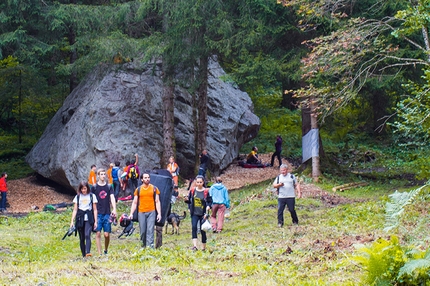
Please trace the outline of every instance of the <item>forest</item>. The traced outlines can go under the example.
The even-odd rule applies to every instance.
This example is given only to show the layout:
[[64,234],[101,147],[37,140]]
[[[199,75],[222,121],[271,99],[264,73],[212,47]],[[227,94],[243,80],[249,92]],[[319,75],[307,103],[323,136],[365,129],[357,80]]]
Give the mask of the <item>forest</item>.
[[[164,110],[169,111],[174,101],[174,83],[185,87],[195,94],[198,115],[196,153],[205,148],[208,62],[215,57],[228,74],[224,80],[233,83],[250,95],[262,123],[258,137],[241,147],[244,154],[257,144],[261,153],[272,152],[275,135],[282,133],[286,147],[282,155],[301,168],[302,176],[309,178],[309,168],[301,164],[302,110],[309,109],[317,121],[324,153],[320,154],[322,186],[368,179],[382,189],[400,190],[391,195],[384,194],[387,229],[395,229],[401,240],[382,240],[368,249],[369,256],[373,253],[386,268],[363,258],[369,274],[367,282],[379,285],[429,285],[430,257],[428,229],[429,184],[430,96],[430,0],[316,0],[224,0],[210,1],[188,0],[167,1],[162,0],[5,0],[0,2],[0,169],[15,169],[9,179],[25,177],[32,172],[24,159],[64,100],[88,73],[101,63],[120,65],[131,61],[148,62],[162,59],[166,86]],[[165,112],[164,134],[170,135],[164,146],[166,158],[175,152],[173,114]],[[415,215],[420,216],[419,223],[413,227],[410,222]],[[411,207],[406,218],[401,216],[407,207]]]

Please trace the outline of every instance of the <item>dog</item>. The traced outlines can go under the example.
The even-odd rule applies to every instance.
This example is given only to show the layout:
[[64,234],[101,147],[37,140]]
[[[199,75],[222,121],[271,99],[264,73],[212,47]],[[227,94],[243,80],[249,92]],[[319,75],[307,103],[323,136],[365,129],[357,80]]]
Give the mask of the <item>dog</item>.
[[186,211],[185,210],[183,216],[179,216],[178,214],[172,212],[167,218],[165,228],[165,232],[167,235],[168,226],[169,224],[172,225],[172,234],[174,234],[176,232],[177,235],[179,235],[179,229],[180,221],[185,219],[186,215]]

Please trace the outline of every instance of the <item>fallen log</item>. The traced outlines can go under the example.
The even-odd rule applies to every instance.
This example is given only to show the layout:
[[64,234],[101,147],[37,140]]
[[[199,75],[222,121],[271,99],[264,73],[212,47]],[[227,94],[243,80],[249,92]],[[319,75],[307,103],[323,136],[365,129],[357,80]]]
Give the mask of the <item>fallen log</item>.
[[351,189],[357,187],[365,186],[369,183],[365,182],[352,182],[354,183],[349,183],[334,187],[332,189],[333,192],[339,191],[343,192],[345,190]]

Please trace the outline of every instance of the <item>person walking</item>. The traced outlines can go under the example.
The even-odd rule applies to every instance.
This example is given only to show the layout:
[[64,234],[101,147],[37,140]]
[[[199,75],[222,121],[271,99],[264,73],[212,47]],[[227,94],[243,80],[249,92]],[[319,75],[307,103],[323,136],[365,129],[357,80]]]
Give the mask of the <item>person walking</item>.
[[161,221],[161,206],[159,198],[160,193],[159,189],[150,183],[150,173],[144,171],[141,176],[142,185],[134,190],[134,197],[131,208],[130,213],[130,219],[132,219],[136,209],[137,209],[138,220],[140,232],[140,238],[142,242],[142,247],[149,247],[154,248],[154,230],[155,222]]
[[[101,236],[101,232],[103,229],[104,237],[104,249],[103,253],[107,255],[110,240],[111,226],[112,221],[111,216],[116,218],[116,202],[113,189],[106,181],[106,169],[99,169],[97,172],[98,177],[98,181],[91,191],[95,194],[98,202],[97,205],[97,211],[98,215],[96,233],[96,241],[97,249],[100,256],[102,253]],[[111,205],[112,207],[112,213],[111,210]]]
[[178,186],[178,182],[179,168],[178,164],[175,161],[174,157],[172,155],[169,159],[169,162],[166,169],[171,173],[174,186]]
[[113,181],[112,172],[113,168],[115,165],[114,163],[110,163],[109,166],[110,167],[106,170],[106,174],[108,179],[108,184],[114,189]]
[[[98,217],[97,212],[97,197],[90,192],[90,188],[88,182],[82,181],[79,185],[77,191],[77,195],[73,198],[74,208],[72,214],[70,227],[75,226],[77,230],[79,235],[80,245],[81,252],[83,257],[91,257],[91,234],[93,229],[94,231],[97,227],[97,221]],[[76,225],[74,222],[76,217]]]
[[132,192],[138,187],[140,173],[137,163],[138,165],[138,156],[136,153],[135,156],[136,159],[131,161],[131,163],[128,167],[127,172],[128,183]]
[[280,167],[282,164],[281,154],[282,152],[282,145],[283,141],[281,136],[279,135],[277,135],[275,145],[275,151],[272,156],[271,159],[271,165],[273,168],[274,164],[275,156],[278,160],[279,164]]
[[114,194],[116,202],[118,201],[119,194],[121,185],[122,185],[121,178],[121,172],[120,163],[119,161],[115,161],[115,165],[112,169],[112,175]]
[[209,164],[210,158],[207,150],[203,150],[199,157],[200,159],[200,163],[198,172],[198,176],[202,176],[205,181],[207,169]]
[[[193,245],[192,250],[197,250],[197,235],[198,223],[203,224],[204,220],[207,216],[206,215],[209,211],[212,204],[212,199],[209,194],[209,190],[203,187],[204,181],[204,176],[198,175],[195,180],[196,186],[195,188],[190,189],[188,196],[184,201],[189,205],[189,209],[191,218],[192,230],[192,241]],[[206,248],[207,237],[205,231],[200,230],[201,236],[202,248],[203,252]]]
[[4,212],[8,211],[6,210],[7,196],[8,189],[7,184],[7,180],[6,182],[7,176],[8,176],[6,172],[4,172],[1,174],[0,183],[1,200],[0,207],[0,212],[4,213]]
[[297,193],[297,198],[301,198],[301,190],[300,185],[297,181],[296,177],[290,173],[292,169],[290,165],[284,164],[280,166],[280,174],[276,178],[273,184],[273,187],[278,189],[278,212],[277,210],[278,227],[282,227],[284,224],[284,210],[286,206],[291,215],[293,224],[297,225],[299,223],[297,215],[295,209],[295,205],[296,191]]
[[94,163],[92,166],[91,164],[90,174],[89,172],[88,182],[90,186],[91,187],[95,186],[97,181],[96,170],[96,166]]
[[210,219],[213,231],[219,233],[223,230],[224,217],[226,209],[230,208],[230,201],[227,188],[223,185],[221,177],[216,177],[215,184],[212,185],[209,190],[209,194],[213,201],[212,206],[212,210]]

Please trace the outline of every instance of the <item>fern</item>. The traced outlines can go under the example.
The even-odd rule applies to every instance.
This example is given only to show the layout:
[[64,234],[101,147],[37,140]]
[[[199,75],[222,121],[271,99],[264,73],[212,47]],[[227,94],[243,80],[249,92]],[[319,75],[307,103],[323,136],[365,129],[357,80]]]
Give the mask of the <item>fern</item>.
[[425,187],[430,186],[430,181],[427,181],[426,184],[416,189],[409,192],[404,192],[400,193],[396,191],[393,194],[389,195],[390,201],[386,203],[386,227],[383,229],[388,232],[393,229],[398,227],[400,223],[400,218],[406,206],[411,204],[414,202],[417,195],[420,194]]
[[419,252],[410,260],[402,267],[401,267],[398,275],[397,280],[408,285],[430,285],[429,277],[430,275],[430,248],[425,252]]
[[392,285],[392,283],[396,281],[400,268],[405,264],[407,258],[404,250],[399,243],[399,239],[395,236],[392,236],[390,240],[387,240],[380,238],[368,247],[362,247],[358,250],[358,254],[352,258],[361,265],[365,269],[364,282],[365,285]]

